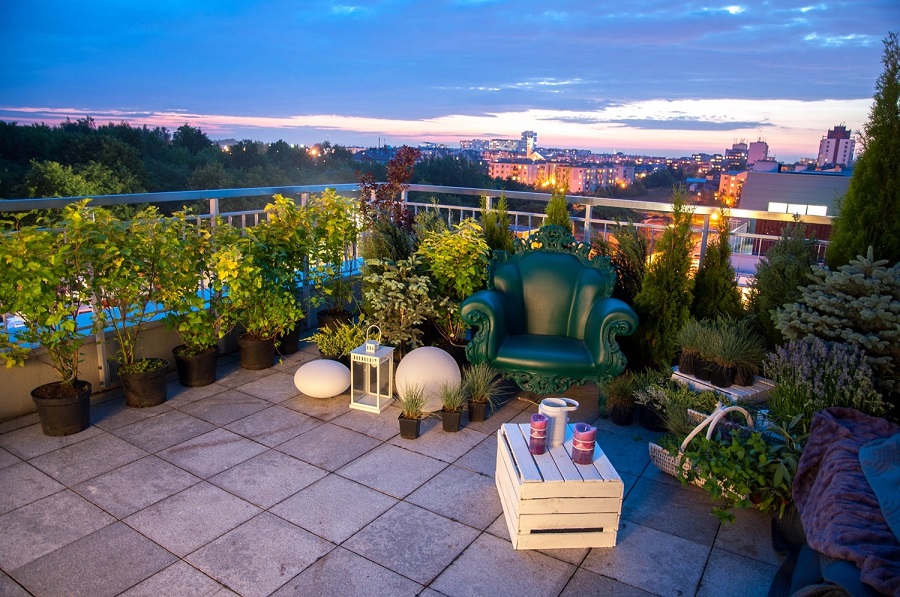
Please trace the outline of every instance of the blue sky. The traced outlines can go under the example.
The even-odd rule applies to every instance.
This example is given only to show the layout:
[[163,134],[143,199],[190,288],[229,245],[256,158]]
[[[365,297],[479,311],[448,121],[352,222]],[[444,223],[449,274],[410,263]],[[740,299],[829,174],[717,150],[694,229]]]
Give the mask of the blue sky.
[[212,137],[312,143],[325,140],[348,145],[402,144],[429,140],[453,145],[466,138],[517,138],[522,130],[536,130],[541,145],[679,156],[694,151],[721,152],[738,138],[768,140],[771,152],[784,161],[814,155],[825,130],[842,122],[855,131],[865,123],[881,66],[882,41],[891,29],[900,31],[900,4],[895,0],[785,1],[744,3],[638,0],[615,2],[503,0],[218,0],[94,0],[19,0],[4,7],[0,21],[0,120],[54,123],[91,114],[95,120],[176,127],[186,123],[202,128]]

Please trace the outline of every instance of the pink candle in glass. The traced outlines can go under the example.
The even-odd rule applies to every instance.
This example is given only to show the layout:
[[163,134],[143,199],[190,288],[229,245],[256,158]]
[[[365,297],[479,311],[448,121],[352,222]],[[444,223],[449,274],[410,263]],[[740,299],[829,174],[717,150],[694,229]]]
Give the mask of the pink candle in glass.
[[529,447],[530,453],[534,455],[540,455],[545,453],[546,449],[546,436],[548,419],[545,415],[538,413],[531,416],[531,423]]
[[572,458],[574,463],[586,465],[593,462],[595,442],[596,438],[596,428],[585,423],[576,423],[573,427],[573,443]]

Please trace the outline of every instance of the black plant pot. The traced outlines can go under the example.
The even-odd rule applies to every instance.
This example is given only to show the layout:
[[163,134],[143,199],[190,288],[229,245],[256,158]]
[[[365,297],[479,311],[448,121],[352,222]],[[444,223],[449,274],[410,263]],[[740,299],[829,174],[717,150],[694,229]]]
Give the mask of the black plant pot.
[[712,362],[711,362],[699,357],[695,357],[694,366],[694,377],[703,381],[710,381]]
[[736,371],[735,367],[727,367],[716,364],[712,364],[711,371],[710,380],[715,387],[727,388],[733,385]]
[[614,424],[621,426],[631,426],[633,419],[633,413],[634,409],[633,407],[625,408],[617,408],[607,408],[608,417]]
[[400,416],[398,418],[401,438],[406,439],[415,439],[419,437],[420,431],[421,419],[418,418],[414,419],[410,419]]
[[468,402],[469,420],[471,422],[481,422],[485,421],[486,416],[487,402]]
[[348,324],[352,323],[353,319],[352,313],[344,309],[328,309],[319,311],[317,314],[318,323],[320,328],[327,328],[331,330],[336,330],[339,324]]
[[755,381],[755,375],[751,369],[747,369],[742,367],[738,367],[735,374],[734,383],[738,385],[747,387],[753,385]]
[[440,413],[442,421],[442,427],[444,432],[458,432],[460,428],[461,412],[459,411],[453,412],[449,412],[442,409]]
[[303,320],[300,320],[286,333],[276,336],[275,341],[275,348],[278,353],[283,356],[296,353],[299,349],[299,338]]
[[167,390],[166,385],[167,369],[168,363],[162,359],[149,359],[160,363],[158,368],[148,372],[126,373],[119,369],[119,377],[122,383],[126,403],[129,407],[140,408],[152,407],[161,404],[166,400]]
[[692,376],[695,375],[695,364],[696,356],[691,353],[686,353],[682,352],[679,359],[679,372],[683,374]]
[[90,424],[90,400],[92,385],[88,382],[80,380],[75,380],[67,392],[62,381],[41,385],[30,392],[36,406],[43,433],[49,436],[64,436],[76,434],[88,428]]
[[661,414],[657,409],[650,406],[642,405],[641,404],[639,416],[639,424],[644,428],[651,431],[667,431]]
[[260,370],[269,368],[273,366],[275,351],[275,343],[274,338],[264,339],[258,339],[249,337],[245,334],[238,339],[241,367],[250,370]]
[[785,508],[783,517],[779,517],[777,512],[772,515],[771,531],[772,537],[772,544],[775,551],[783,553],[800,547],[806,542],[806,538],[798,510],[792,501]]
[[181,345],[172,350],[180,384],[186,387],[197,387],[209,385],[215,383],[219,350],[217,346],[211,347],[200,353],[191,355],[182,353],[185,345]]

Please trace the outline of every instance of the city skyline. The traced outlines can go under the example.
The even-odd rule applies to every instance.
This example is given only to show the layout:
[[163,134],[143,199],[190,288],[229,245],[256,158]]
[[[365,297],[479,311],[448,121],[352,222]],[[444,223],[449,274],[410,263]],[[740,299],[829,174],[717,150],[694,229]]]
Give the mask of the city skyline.
[[175,129],[185,123],[202,129],[211,137],[311,143],[327,140],[344,145],[411,144],[427,141],[456,146],[462,138],[517,138],[522,130],[536,130],[543,146],[675,156],[697,152],[720,153],[738,139],[765,139],[777,160],[788,161],[815,156],[821,137],[839,123],[857,132],[867,119],[877,77],[881,72],[882,39],[900,24],[900,9],[895,2],[789,2],[724,5],[689,2],[677,6],[653,0],[639,0],[624,7],[610,2],[471,0],[434,1],[388,0],[349,2],[228,1],[209,6],[175,0],[151,4],[96,1],[74,10],[69,3],[53,0],[7,6],[0,30],[0,120],[54,123],[91,116],[99,123],[122,122]]

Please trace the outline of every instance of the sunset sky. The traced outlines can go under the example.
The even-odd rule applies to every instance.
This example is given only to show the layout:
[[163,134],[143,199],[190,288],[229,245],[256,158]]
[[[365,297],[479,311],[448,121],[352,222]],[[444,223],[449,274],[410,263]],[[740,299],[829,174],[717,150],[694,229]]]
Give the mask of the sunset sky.
[[502,0],[274,0],[154,0],[23,0],[6,4],[0,19],[0,120],[53,124],[90,115],[99,123],[124,121],[173,129],[185,123],[202,128],[213,139],[230,138],[312,144],[319,141],[366,146],[434,141],[457,147],[461,138],[518,138],[522,130],[536,130],[540,145],[677,156],[697,151],[722,152],[737,139],[766,140],[777,158],[784,161],[815,155],[820,138],[832,126],[843,123],[855,131],[865,123],[881,65],[882,41],[890,30],[900,30],[900,2],[892,0],[725,3],[640,0],[617,2]]

